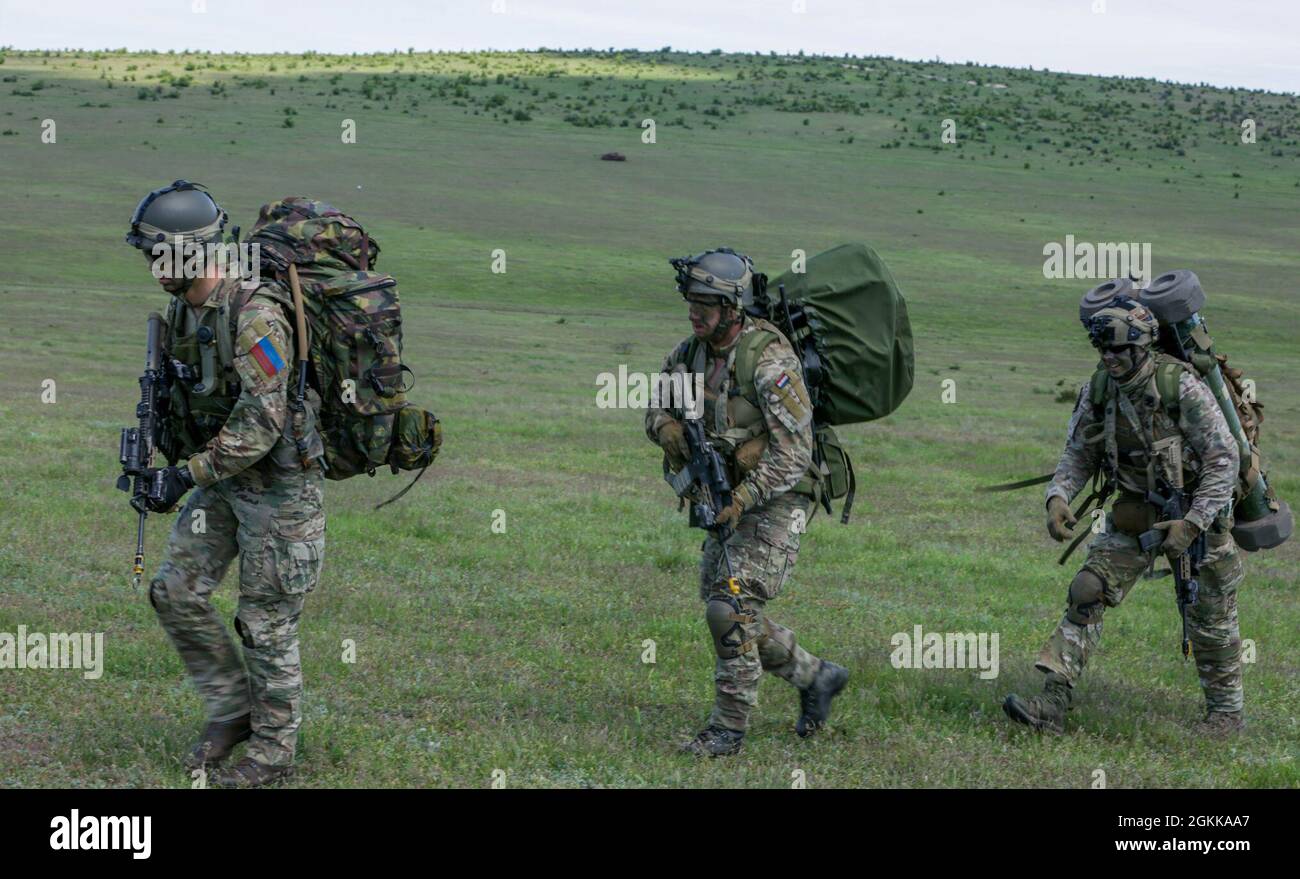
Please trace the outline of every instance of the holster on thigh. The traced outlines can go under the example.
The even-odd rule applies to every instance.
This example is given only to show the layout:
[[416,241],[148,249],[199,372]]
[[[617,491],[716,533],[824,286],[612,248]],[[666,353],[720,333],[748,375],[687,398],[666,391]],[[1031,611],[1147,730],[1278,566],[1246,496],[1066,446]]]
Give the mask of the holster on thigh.
[[706,605],[706,621],[713,637],[716,655],[727,660],[743,654],[755,647],[762,635],[754,633],[758,615],[744,610],[736,597],[722,592],[711,593]]
[[1100,623],[1104,612],[1104,597],[1105,583],[1101,576],[1086,567],[1078,572],[1069,587],[1067,617],[1070,622],[1083,626]]

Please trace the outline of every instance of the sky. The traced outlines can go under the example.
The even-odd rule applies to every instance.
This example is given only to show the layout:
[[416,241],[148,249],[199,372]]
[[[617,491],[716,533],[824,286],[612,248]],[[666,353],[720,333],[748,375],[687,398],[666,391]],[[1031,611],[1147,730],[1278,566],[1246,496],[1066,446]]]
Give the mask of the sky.
[[903,59],[982,63],[1080,73],[1129,76],[1300,93],[1300,0],[749,0],[326,0],[134,0],[128,3],[99,0],[0,0],[0,44],[20,49],[73,48],[186,49],[228,52],[357,52],[561,48],[617,48],[789,52],[891,56]]

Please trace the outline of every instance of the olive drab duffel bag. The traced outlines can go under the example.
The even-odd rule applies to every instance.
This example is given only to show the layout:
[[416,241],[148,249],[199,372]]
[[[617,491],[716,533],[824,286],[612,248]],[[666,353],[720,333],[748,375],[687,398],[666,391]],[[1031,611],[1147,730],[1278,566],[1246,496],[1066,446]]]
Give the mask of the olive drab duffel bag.
[[309,340],[307,378],[321,398],[320,421],[327,477],[338,481],[363,473],[371,475],[385,463],[394,471],[427,469],[441,445],[441,425],[433,414],[410,404],[406,396],[413,373],[402,361],[402,319],[396,279],[373,270],[381,248],[357,222],[323,201],[294,196],[263,205],[246,243],[259,245],[261,271],[284,283],[303,302]]
[[[804,272],[789,271],[773,279],[757,276],[750,312],[771,321],[785,333],[799,355],[814,411],[814,464],[821,470],[820,493],[823,506],[830,512],[830,500],[844,498],[841,522],[849,520],[856,483],[851,461],[831,426],[873,421],[894,412],[911,391],[914,374],[913,338],[905,301],[891,272],[873,249],[862,243],[844,244],[807,259]],[[738,362],[746,353],[737,351]]]

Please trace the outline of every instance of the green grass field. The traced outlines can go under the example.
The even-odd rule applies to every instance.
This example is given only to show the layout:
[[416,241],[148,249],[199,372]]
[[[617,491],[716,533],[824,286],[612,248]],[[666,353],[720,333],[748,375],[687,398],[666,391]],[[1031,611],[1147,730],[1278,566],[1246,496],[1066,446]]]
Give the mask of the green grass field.
[[[889,60],[659,53],[240,56],[5,52],[0,67],[0,315],[0,631],[105,632],[107,658],[99,681],[70,670],[0,670],[0,784],[23,787],[188,786],[178,761],[203,721],[201,707],[145,596],[128,584],[136,520],[114,484],[119,427],[132,423],[146,314],[167,300],[122,239],[138,198],[176,177],[202,181],[245,229],[261,203],[292,193],[325,198],[362,220],[384,248],[379,267],[400,279],[414,401],[439,413],[447,438],[437,463],[404,500],[377,513],[370,508],[404,483],[388,475],[329,485],[326,571],[303,616],[304,717],[299,786],[488,787],[498,769],[507,787],[788,786],[801,770],[809,787],[1090,786],[1101,769],[1109,787],[1297,786],[1300,541],[1250,558],[1240,597],[1241,632],[1256,648],[1244,675],[1250,730],[1229,743],[1193,739],[1201,699],[1194,668],[1178,656],[1178,620],[1168,580],[1143,583],[1107,619],[1105,640],[1077,695],[1069,735],[1039,740],[1005,721],[1000,697],[1040,685],[1030,664],[1061,613],[1070,576],[1043,530],[1040,493],[973,494],[973,487],[1046,472],[1057,457],[1070,407],[1057,397],[1089,376],[1095,361],[1077,322],[1077,298],[1093,281],[1043,279],[1043,245],[1056,240],[1151,242],[1156,270],[1194,268],[1210,296],[1206,317],[1219,345],[1258,382],[1272,482],[1296,506],[1300,501],[1296,208],[1300,194],[1300,103],[1292,96],[993,68]],[[743,756],[695,763],[674,750],[708,715],[713,657],[696,592],[697,533],[679,515],[637,411],[596,408],[597,374],[619,367],[649,372],[690,329],[666,259],[727,243],[778,275],[793,253],[866,240],[885,257],[906,293],[917,338],[916,388],[889,419],[843,429],[860,485],[853,523],[814,519],[793,581],[769,610],[812,650],[850,666],[853,676],[827,734],[806,742],[793,736],[796,693],[768,679]],[[925,631],[999,633],[1001,675],[891,667],[890,635]],[[147,567],[159,561],[168,517],[150,516]],[[230,617],[237,585],[229,577],[217,602]],[[1257,142],[1240,142],[1245,118],[1256,121]],[[956,380],[956,403],[941,402],[943,380]],[[642,142],[642,119],[655,119],[655,143]],[[357,662],[341,662],[345,639],[356,641]],[[507,272],[491,271],[495,249],[506,251]],[[494,510],[506,511],[506,533],[491,531]],[[944,119],[954,121],[957,143],[943,143]],[[657,662],[642,663],[645,640],[655,641]]]

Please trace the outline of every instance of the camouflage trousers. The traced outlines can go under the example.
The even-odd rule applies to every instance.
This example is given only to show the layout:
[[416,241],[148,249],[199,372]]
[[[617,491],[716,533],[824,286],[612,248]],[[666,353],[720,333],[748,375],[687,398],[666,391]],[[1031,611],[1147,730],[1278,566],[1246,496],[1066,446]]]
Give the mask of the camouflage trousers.
[[[301,718],[300,705],[303,688],[297,629],[306,594],[314,589],[323,561],[325,520],[322,505],[322,477],[319,470],[266,480],[256,467],[191,493],[171,532],[163,563],[150,585],[150,599],[162,625],[176,647],[204,703],[209,720],[218,721],[249,714],[252,731],[247,755],[270,766],[289,766],[293,760]],[[243,648],[243,664],[210,598],[238,554],[239,596],[234,625]]]
[[[801,689],[811,684],[821,661],[796,643],[795,633],[766,617],[766,602],[775,598],[792,571],[798,555],[800,536],[807,519],[808,498],[789,492],[742,516],[726,546],[734,574],[739,579],[741,594],[737,601],[740,611],[752,617],[752,622],[739,625],[738,639],[751,646],[734,658],[717,657],[715,668],[715,705],[708,725],[744,732],[751,711],[757,704],[758,682],[765,670]],[[700,569],[700,596],[707,603],[714,594],[727,594],[727,569],[721,545],[711,534],[704,543]]]
[[[1244,577],[1244,563],[1230,533],[1207,532],[1207,556],[1200,569],[1198,602],[1187,608],[1188,633],[1208,711],[1240,712],[1244,705],[1240,656],[1241,650],[1237,609],[1237,590]],[[1102,635],[1101,615],[1106,607],[1116,607],[1149,567],[1149,556],[1140,550],[1136,538],[1115,531],[1108,516],[1106,533],[1093,539],[1083,569],[1093,573],[1104,582],[1096,623],[1081,625],[1064,617],[1044,646],[1035,665],[1041,671],[1060,674],[1072,688],[1076,684]],[[1170,611],[1176,622],[1171,624],[1170,651],[1176,650],[1173,632],[1177,621],[1171,594]],[[1156,581],[1172,591],[1171,578]]]

